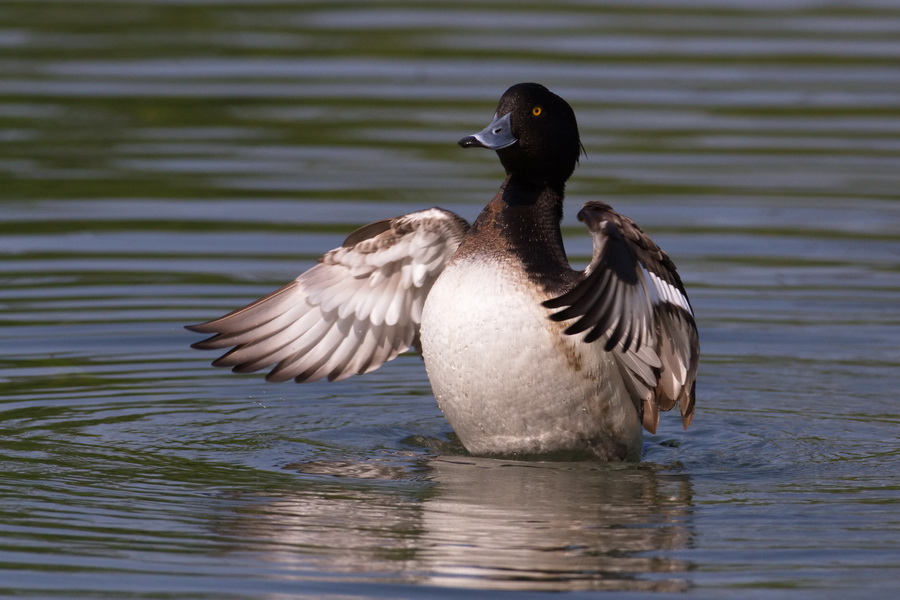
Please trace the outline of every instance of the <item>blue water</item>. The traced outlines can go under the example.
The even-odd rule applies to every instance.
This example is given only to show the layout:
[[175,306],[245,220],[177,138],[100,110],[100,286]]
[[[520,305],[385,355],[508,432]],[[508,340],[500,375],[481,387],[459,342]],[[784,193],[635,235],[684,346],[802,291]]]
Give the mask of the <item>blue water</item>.
[[[672,591],[689,598],[803,598],[890,597],[900,590],[900,451],[896,402],[900,362],[900,10],[891,3],[611,2],[505,3],[100,1],[87,3],[11,1],[0,9],[0,596],[46,598],[401,598],[599,596],[610,590],[648,598]],[[490,153],[459,150],[455,140],[484,126],[508,84],[539,80],[574,104],[587,153],[570,184],[564,234],[574,262],[587,263],[591,241],[573,215],[587,199],[604,199],[636,221],[675,258],[697,313],[703,351],[694,424],[684,433],[676,415],[663,415],[658,435],[647,435],[641,464],[529,463],[464,456],[435,403],[419,357],[407,354],[372,374],[333,384],[273,384],[209,367],[213,355],[188,348],[198,337],[182,328],[242,305],[291,280],[358,225],[438,204],[472,220],[500,184],[502,169]]]

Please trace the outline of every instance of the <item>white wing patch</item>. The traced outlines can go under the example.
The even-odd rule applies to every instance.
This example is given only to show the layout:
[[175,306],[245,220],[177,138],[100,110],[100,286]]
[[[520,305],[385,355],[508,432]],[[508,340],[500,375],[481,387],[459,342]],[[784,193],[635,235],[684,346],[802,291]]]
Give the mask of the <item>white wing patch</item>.
[[674,286],[658,277],[655,273],[650,272],[642,265],[640,266],[644,276],[650,285],[648,286],[653,304],[658,305],[663,302],[667,302],[684,310],[693,316],[693,312],[688,300],[680,290]]

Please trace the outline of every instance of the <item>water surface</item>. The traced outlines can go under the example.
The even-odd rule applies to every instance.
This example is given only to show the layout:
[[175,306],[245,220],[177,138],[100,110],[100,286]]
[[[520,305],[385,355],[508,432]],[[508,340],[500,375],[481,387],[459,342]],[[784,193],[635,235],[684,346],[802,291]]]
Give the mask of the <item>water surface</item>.
[[[888,596],[900,589],[900,466],[896,402],[900,353],[900,10],[889,2],[616,2],[504,3],[99,1],[4,2],[0,8],[0,494],[0,593],[6,597],[129,598],[432,598],[559,593],[588,598],[610,589],[648,597],[671,591],[695,598],[750,598]],[[564,233],[574,263],[586,263],[591,242],[574,216],[582,201],[600,197],[634,219],[676,259],[697,313],[703,349],[695,424],[684,433],[675,415],[663,415],[659,435],[647,435],[641,464],[537,463],[475,459],[462,454],[434,401],[419,357],[405,355],[375,373],[336,384],[278,385],[208,367],[211,356],[187,348],[197,338],[182,328],[253,300],[297,275],[358,225],[437,204],[472,220],[500,183],[501,169],[493,155],[459,149],[454,141],[485,126],[503,89],[525,79],[542,82],[574,104],[587,153],[570,184]]]

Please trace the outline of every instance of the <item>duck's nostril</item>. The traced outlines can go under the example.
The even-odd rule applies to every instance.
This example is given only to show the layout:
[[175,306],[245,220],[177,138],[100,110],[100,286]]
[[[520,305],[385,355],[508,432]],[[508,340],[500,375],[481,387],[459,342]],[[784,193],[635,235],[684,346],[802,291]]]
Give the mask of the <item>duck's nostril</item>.
[[518,141],[511,136],[510,113],[500,118],[495,117],[490,124],[481,131],[471,136],[464,138],[458,143],[463,147],[482,147],[494,150],[502,149]]

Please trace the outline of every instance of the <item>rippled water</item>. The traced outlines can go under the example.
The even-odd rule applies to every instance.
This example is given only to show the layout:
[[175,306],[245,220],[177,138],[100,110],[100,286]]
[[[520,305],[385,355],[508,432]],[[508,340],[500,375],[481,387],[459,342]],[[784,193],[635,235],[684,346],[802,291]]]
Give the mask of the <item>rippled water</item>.
[[[256,598],[436,598],[558,592],[587,597],[603,590],[631,590],[634,597],[674,591],[696,598],[883,597],[900,590],[900,455],[896,401],[900,345],[900,9],[893,2],[660,2],[456,3],[123,1],[27,2],[0,3],[0,514],[0,594],[5,597]],[[523,79],[541,81],[575,105],[587,153],[570,185],[565,234],[574,259],[586,262],[591,242],[573,216],[582,201],[602,197],[642,225],[677,261],[697,312],[703,350],[695,423],[686,434],[672,414],[646,442],[643,463],[624,465],[521,463],[464,457],[436,406],[420,360],[411,354],[370,375],[335,384],[278,385],[213,369],[182,326],[218,315],[287,282],[359,224],[438,204],[472,220],[500,182],[501,170],[493,155],[456,148],[455,140],[484,126],[504,88]]]

